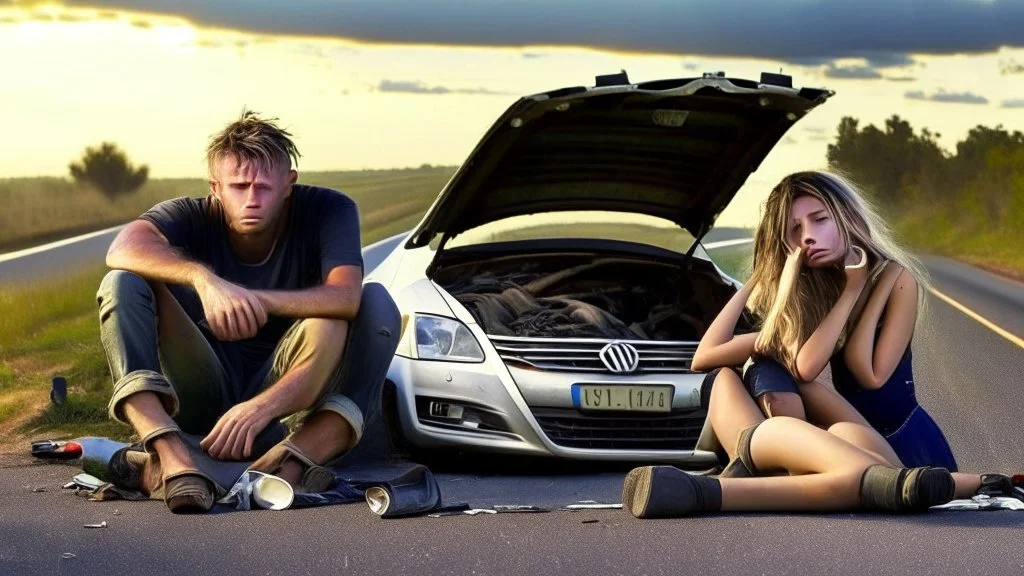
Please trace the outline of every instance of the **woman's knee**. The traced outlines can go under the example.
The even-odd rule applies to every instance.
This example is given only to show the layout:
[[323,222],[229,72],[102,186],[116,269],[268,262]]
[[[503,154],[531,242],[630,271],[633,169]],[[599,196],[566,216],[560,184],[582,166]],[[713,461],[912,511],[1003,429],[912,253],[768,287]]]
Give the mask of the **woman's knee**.
[[727,394],[732,390],[743,388],[743,384],[739,373],[734,368],[728,367],[723,368],[716,368],[708,372],[703,379],[700,392],[702,406],[705,410],[709,409],[715,397]]
[[869,427],[853,422],[838,422],[828,428],[829,433],[840,438],[867,453],[869,457],[881,464],[901,466],[900,461],[891,461],[891,457],[884,455],[891,451],[886,440]]

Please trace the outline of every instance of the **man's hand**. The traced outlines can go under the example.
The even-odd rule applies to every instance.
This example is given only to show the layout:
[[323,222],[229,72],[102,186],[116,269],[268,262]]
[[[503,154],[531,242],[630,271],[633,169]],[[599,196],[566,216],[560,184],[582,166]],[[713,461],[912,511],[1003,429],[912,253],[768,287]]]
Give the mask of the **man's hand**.
[[263,304],[254,292],[211,274],[193,284],[202,302],[206,319],[213,333],[219,340],[226,341],[242,340],[254,337],[262,326],[266,324],[268,316]]
[[250,400],[234,406],[225,413],[218,421],[210,433],[199,444],[211,457],[222,460],[240,460],[249,458],[252,453],[252,448],[255,438],[270,422],[273,418],[273,414],[261,403],[255,400]]

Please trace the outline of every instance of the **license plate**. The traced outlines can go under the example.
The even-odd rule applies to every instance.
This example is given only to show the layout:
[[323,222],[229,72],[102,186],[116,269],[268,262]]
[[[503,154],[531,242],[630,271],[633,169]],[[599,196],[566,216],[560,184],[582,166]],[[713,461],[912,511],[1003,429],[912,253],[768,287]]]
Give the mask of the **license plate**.
[[578,408],[596,410],[638,411],[655,412],[670,412],[674,390],[672,386],[646,385],[641,386],[576,384],[573,388],[573,395],[574,405]]

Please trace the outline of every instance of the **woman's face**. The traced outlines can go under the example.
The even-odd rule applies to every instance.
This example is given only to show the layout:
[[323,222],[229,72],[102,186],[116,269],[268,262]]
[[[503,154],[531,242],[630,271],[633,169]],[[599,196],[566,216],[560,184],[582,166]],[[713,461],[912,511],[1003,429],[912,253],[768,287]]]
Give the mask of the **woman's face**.
[[792,250],[800,246],[804,247],[806,265],[810,267],[823,267],[845,259],[846,251],[836,222],[822,201],[813,196],[801,196],[793,200],[787,225],[786,238],[788,246]]

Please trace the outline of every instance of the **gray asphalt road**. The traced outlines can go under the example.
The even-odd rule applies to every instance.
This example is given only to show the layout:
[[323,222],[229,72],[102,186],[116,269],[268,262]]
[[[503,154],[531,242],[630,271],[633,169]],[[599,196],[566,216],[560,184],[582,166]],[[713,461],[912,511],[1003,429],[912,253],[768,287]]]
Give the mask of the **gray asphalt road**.
[[17,251],[12,253],[0,254],[0,284],[22,283],[43,280],[65,273],[88,267],[102,265],[107,250],[116,235],[118,229],[112,229],[54,243],[52,248],[40,250],[46,246]]
[[[0,458],[0,574],[242,574],[513,574],[536,573],[587,574],[808,574],[1018,574],[1024,572],[1024,512],[945,512],[903,517],[857,514],[811,515],[727,515],[659,521],[636,521],[620,510],[385,520],[374,517],[363,504],[280,512],[238,512],[201,517],[174,517],[159,503],[91,503],[58,489],[75,471],[67,466],[19,464],[24,458]],[[933,296],[930,309],[914,342],[917,387],[920,400],[947,433],[963,470],[1024,472],[1024,415],[1019,374],[1024,373],[1024,350]],[[464,500],[478,506],[506,503],[561,505],[581,500],[614,501],[621,485],[622,469],[578,470],[573,474],[540,472],[527,476],[457,462],[454,469],[439,468],[442,491],[448,501]],[[1023,285],[940,259],[927,259],[937,289],[1022,337]],[[107,529],[86,529],[82,525],[106,520]]]

